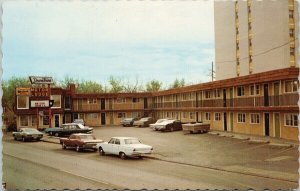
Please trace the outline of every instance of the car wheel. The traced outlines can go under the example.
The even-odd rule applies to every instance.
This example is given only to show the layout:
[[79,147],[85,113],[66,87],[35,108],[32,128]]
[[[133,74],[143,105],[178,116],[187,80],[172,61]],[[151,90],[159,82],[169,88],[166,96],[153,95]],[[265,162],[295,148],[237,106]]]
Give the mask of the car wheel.
[[57,137],[59,136],[59,133],[55,133],[54,136]]
[[22,137],[22,141],[25,142],[26,141],[25,137]]
[[49,135],[52,136],[53,136],[53,132],[49,132]]
[[75,151],[80,152],[80,148],[77,144],[76,149],[77,150]]
[[92,150],[95,152],[98,150],[95,148]]
[[99,148],[99,154],[102,156],[106,155],[105,154],[104,150],[100,147]]
[[67,148],[65,144],[63,142],[62,144],[62,149],[66,149]]
[[171,127],[170,130],[172,133],[174,131],[173,127]]
[[120,154],[119,155],[122,160],[125,160],[126,158],[126,154],[124,152],[120,152]]
[[14,135],[14,140],[18,140],[17,139]]

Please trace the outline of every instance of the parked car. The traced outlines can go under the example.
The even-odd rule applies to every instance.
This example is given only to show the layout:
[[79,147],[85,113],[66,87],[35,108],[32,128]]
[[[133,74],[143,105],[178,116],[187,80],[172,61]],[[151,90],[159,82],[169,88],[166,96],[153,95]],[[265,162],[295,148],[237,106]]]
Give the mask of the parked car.
[[139,119],[141,120],[134,121],[133,126],[144,127],[148,127],[150,124],[154,122],[154,119],[151,117],[145,117],[143,118]]
[[133,126],[134,121],[139,120],[136,118],[123,118],[125,119],[121,120],[120,124],[124,127],[129,126]]
[[82,124],[70,123],[66,123],[68,124],[63,124],[61,127],[57,128],[46,128],[44,132],[50,135],[59,136],[68,136],[75,133],[92,133],[93,129],[93,128],[83,126]]
[[167,121],[163,121],[160,125],[156,126],[157,130],[162,131],[169,131],[182,130],[182,124],[180,120],[165,120]]
[[30,140],[35,140],[39,141],[43,136],[43,133],[37,130],[38,129],[30,128],[22,128],[17,131],[18,132],[13,132],[12,134],[14,138],[14,140],[21,140],[25,142],[25,141]]
[[84,126],[85,126],[85,121],[82,119],[76,119],[72,122],[74,123],[81,124]]
[[155,131],[159,130],[160,126],[161,127],[162,124],[163,126],[163,122],[170,120],[172,119],[159,119],[155,122],[157,123],[151,124],[149,125],[151,129],[152,127],[153,130],[157,130]]
[[138,138],[130,137],[112,137],[109,142],[98,143],[97,146],[100,155],[110,154],[119,155],[121,159],[126,159],[126,157],[142,157],[143,154],[148,154],[152,153],[153,149],[153,147],[148,145],[142,144],[139,140]]
[[87,149],[91,149],[95,151],[97,151],[97,149],[96,144],[104,142],[103,140],[97,139],[92,135],[90,134],[77,133],[79,134],[73,134],[71,135],[67,138],[60,138],[60,144],[62,145],[62,149],[66,149],[70,147],[73,148],[75,148],[77,152]]

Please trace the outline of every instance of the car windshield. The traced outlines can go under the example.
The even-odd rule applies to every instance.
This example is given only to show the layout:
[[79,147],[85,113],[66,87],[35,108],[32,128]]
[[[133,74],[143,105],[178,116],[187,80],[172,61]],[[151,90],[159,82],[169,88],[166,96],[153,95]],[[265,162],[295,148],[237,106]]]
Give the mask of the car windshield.
[[143,119],[139,119],[142,121],[148,121],[149,118],[141,118]]
[[26,132],[31,133],[35,133],[40,132],[38,130],[34,129],[23,129],[25,133]]
[[125,144],[140,144],[141,142],[137,139],[126,139],[124,140]]
[[162,122],[167,120],[165,119],[160,119],[155,123],[161,123]]
[[94,137],[91,135],[79,135],[80,139],[83,140],[94,140]]
[[132,118],[128,118],[124,119],[124,121],[132,121],[134,119]]
[[81,119],[75,119],[74,122],[83,122],[83,120]]

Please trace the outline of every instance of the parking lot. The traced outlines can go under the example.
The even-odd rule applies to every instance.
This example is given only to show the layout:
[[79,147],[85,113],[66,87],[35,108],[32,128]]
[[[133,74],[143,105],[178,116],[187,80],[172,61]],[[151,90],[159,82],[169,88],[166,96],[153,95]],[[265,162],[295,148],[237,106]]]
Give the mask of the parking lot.
[[[225,171],[240,173],[251,174],[257,176],[294,181],[298,181],[298,152],[297,147],[282,146],[270,145],[263,141],[254,141],[242,139],[238,139],[230,137],[226,137],[208,133],[204,134],[190,134],[184,135],[182,131],[170,132],[162,132],[154,131],[149,128],[125,127],[95,127],[93,133],[96,137],[107,141],[114,136],[124,136],[137,137],[144,143],[154,147],[154,153],[148,157],[152,159],[203,167]],[[57,137],[45,137],[43,140],[51,142],[58,142]]]

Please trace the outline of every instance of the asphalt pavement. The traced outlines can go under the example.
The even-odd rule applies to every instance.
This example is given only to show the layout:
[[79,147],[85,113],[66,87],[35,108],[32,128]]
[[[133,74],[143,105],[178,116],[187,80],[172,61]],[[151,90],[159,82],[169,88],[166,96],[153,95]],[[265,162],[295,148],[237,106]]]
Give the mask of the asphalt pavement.
[[[269,189],[290,188],[298,188],[298,151],[296,146],[297,142],[282,142],[285,140],[269,140],[261,138],[257,139],[252,137],[246,138],[242,135],[232,134],[222,134],[222,132],[212,132],[209,134],[190,134],[184,135],[181,131],[164,133],[153,131],[149,128],[123,127],[96,127],[93,133],[96,137],[107,141],[113,136],[129,136],[138,137],[143,143],[148,144],[154,147],[154,153],[147,157],[141,160],[130,159],[124,162],[117,157],[111,156],[100,157],[95,152],[86,152],[78,153],[71,150],[63,151],[58,143],[58,138],[46,136],[42,139],[46,142],[21,143],[13,141],[9,134],[4,136],[4,156],[9,157],[15,157],[14,160],[23,160],[30,161],[34,164],[42,161],[50,167],[66,168],[65,172],[71,174],[76,183],[76,177],[89,177],[86,181],[93,181],[95,187],[103,188],[103,181],[108,182],[110,186],[104,184],[104,188],[110,189],[112,187],[136,189],[149,188],[147,189],[164,188],[174,189],[199,188],[220,189],[224,188],[229,189],[245,189],[249,188],[258,189],[271,188]],[[93,172],[92,163],[96,166],[101,166],[104,170],[98,170],[99,173],[109,173],[105,177],[96,175],[96,179],[84,170],[78,174],[78,169],[70,170],[66,162],[71,161],[76,168],[78,164],[85,163],[84,160],[88,161],[89,167],[86,171]],[[147,178],[140,178],[133,176],[131,181],[127,179],[134,173]],[[111,181],[107,176],[116,177],[118,181]],[[19,149],[19,147],[26,150],[24,160],[23,153]],[[37,157],[38,153],[45,153],[43,158]],[[79,156],[80,162],[74,164]],[[110,168],[114,172],[106,172],[105,169],[109,171]],[[71,187],[75,189],[76,185],[72,184]],[[118,166],[118,170],[114,170],[116,165]],[[160,179],[156,181],[149,181],[153,179]],[[4,161],[4,170],[7,164]],[[56,187],[63,188],[58,185],[53,185]],[[189,181],[185,182],[186,177]],[[7,170],[11,172],[12,168]],[[118,174],[121,169],[122,173]]]

